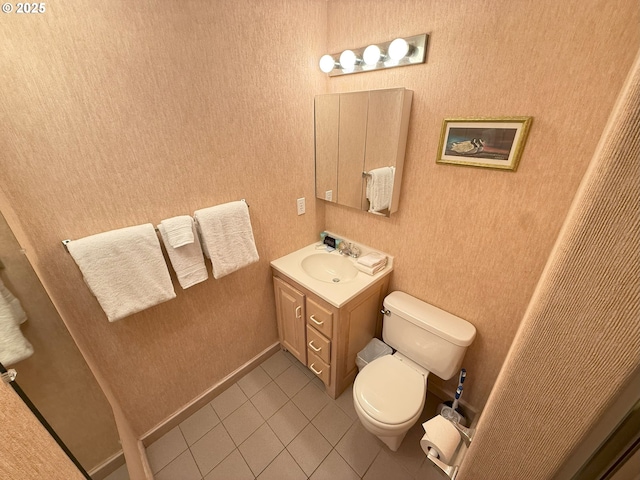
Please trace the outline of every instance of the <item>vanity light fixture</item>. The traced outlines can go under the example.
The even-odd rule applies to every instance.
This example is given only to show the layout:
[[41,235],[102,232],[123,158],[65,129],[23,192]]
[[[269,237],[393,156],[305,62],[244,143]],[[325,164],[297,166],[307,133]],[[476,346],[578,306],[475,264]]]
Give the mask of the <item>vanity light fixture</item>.
[[414,36],[395,39],[391,41],[374,44],[364,47],[345,50],[341,53],[323,55],[320,60],[320,69],[330,76],[334,76],[416,64],[426,63],[426,50],[428,37],[427,33]]

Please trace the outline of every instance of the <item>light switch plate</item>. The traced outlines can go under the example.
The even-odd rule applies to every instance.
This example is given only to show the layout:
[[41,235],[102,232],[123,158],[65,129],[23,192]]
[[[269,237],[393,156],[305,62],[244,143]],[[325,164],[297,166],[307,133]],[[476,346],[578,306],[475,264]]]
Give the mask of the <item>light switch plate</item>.
[[304,214],[305,212],[305,199],[304,197],[302,198],[297,199],[297,214],[300,215]]

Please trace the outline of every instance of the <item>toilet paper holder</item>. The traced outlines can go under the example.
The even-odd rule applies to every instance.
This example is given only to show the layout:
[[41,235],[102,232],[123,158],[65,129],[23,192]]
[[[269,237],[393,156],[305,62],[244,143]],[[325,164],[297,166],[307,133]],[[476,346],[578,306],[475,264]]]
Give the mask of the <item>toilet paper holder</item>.
[[[440,460],[437,454],[433,449],[429,449],[427,457],[430,460],[444,472],[451,480],[455,480],[459,469],[459,465],[449,465]],[[468,447],[472,441],[475,434],[475,429],[465,427],[450,419],[447,419],[459,432],[466,447]]]

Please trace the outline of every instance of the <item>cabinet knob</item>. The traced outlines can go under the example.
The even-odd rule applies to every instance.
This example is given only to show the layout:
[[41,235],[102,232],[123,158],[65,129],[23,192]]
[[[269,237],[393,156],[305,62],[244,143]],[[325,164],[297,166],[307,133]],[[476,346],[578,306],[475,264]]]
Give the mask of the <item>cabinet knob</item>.
[[295,312],[296,318],[301,318],[301,307],[300,305],[296,307]]
[[311,320],[316,324],[320,326],[324,324],[324,321],[319,321],[315,319],[314,315],[310,315],[310,320]]
[[322,374],[322,370],[319,371],[314,368],[314,365],[316,364],[311,364],[309,367],[311,371],[317,375],[318,375]]
[[313,344],[313,340],[311,340],[308,344],[308,345],[312,350],[316,352],[320,352],[322,350],[321,346],[320,348],[315,347]]

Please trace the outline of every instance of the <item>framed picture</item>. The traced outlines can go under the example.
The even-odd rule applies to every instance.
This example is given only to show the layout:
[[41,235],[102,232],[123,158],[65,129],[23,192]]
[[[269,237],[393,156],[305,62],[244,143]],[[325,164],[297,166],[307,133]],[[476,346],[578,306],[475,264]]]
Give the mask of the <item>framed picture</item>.
[[532,117],[501,117],[494,118],[444,119],[436,163],[464,165],[516,171],[523,150],[532,121]]

